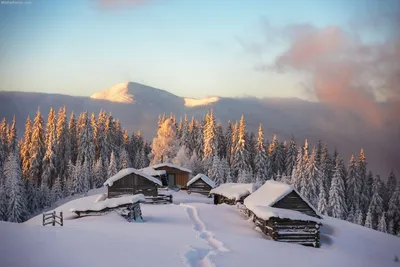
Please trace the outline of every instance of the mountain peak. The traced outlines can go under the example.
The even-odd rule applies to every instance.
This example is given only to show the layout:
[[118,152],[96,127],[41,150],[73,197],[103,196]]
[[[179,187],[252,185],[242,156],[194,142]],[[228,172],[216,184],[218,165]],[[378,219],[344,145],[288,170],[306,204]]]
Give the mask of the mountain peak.
[[129,86],[129,82],[123,82],[125,83],[120,83],[113,86],[105,90],[97,92],[90,96],[94,99],[107,100],[112,102],[125,103],[133,103],[135,102],[133,94],[129,92],[128,88]]

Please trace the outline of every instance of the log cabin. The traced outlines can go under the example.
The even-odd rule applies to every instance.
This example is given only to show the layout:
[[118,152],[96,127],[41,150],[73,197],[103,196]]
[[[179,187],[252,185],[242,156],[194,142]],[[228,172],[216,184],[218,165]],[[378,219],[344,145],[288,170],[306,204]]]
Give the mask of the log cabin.
[[268,181],[244,200],[244,205],[247,210],[247,215],[253,218],[253,222],[261,229],[263,233],[269,236],[274,240],[282,242],[287,242],[300,244],[309,246],[320,247],[320,227],[322,217],[317,210],[292,187],[292,186],[274,181]]
[[193,193],[191,192],[202,194],[208,196],[210,195],[210,189],[211,191],[215,187],[215,183],[207,176],[204,174],[200,173],[193,177],[187,184],[187,190],[188,194]]
[[104,184],[107,188],[107,197],[112,198],[117,197],[123,195],[129,195],[142,194],[145,196],[158,197],[158,187],[162,185],[161,181],[139,170],[132,168],[127,168],[120,171],[115,175],[106,180]]
[[257,185],[252,183],[245,184],[239,183],[225,183],[211,190],[210,193],[214,198],[214,204],[216,205],[224,203],[230,205],[234,205],[238,203],[243,203],[244,199],[252,193],[257,189]]
[[151,168],[157,171],[164,171],[167,173],[165,174],[167,181],[167,186],[172,188],[178,186],[183,189],[187,189],[187,184],[192,171],[186,168],[170,163],[162,163],[151,166]]

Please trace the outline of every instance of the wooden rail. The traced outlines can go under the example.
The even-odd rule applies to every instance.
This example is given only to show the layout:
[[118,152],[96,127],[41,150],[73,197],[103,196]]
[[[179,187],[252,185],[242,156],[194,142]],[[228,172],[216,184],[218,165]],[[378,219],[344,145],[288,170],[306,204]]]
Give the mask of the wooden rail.
[[58,216],[56,213],[56,211],[52,211],[54,212],[43,213],[43,226],[50,225],[54,226],[57,224],[61,226],[63,226],[63,214],[61,211]]

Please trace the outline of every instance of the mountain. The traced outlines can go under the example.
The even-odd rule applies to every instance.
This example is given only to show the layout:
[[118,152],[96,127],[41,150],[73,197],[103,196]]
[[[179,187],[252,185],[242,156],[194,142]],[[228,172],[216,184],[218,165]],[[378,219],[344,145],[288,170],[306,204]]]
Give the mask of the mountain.
[[123,126],[129,131],[136,131],[140,130],[147,139],[151,140],[156,133],[158,115],[164,113],[168,114],[174,113],[178,118],[186,113],[189,117],[194,116],[199,119],[204,116],[207,111],[212,108],[217,118],[225,125],[228,120],[235,121],[244,113],[248,130],[256,132],[259,124],[262,123],[267,137],[270,141],[275,133],[280,140],[288,140],[293,134],[300,145],[306,137],[313,145],[320,139],[327,142],[330,149],[337,148],[346,161],[352,153],[358,155],[360,148],[364,148],[370,168],[375,172],[380,173],[384,180],[392,168],[400,175],[400,145],[397,125],[392,122],[382,127],[377,127],[369,123],[358,114],[338,109],[333,109],[319,103],[295,99],[268,98],[264,99],[252,98],[239,98],[211,97],[203,99],[194,99],[177,96],[166,91],[137,83],[130,82],[116,85],[108,89],[94,94],[90,97],[80,97],[57,94],[18,92],[0,92],[0,117],[5,117],[10,121],[15,114],[17,121],[17,125],[20,138],[22,136],[27,115],[34,117],[38,106],[46,115],[50,107],[57,108],[66,105],[68,112],[79,113],[85,111],[97,113],[102,109],[112,113],[115,118],[119,118]]

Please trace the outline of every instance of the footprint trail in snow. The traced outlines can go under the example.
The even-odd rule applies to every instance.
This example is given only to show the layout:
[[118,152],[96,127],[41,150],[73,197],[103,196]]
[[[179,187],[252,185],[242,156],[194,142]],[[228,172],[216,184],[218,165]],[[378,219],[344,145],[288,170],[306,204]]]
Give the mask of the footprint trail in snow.
[[215,238],[212,232],[208,231],[204,223],[199,216],[198,212],[196,207],[189,205],[185,204],[181,204],[181,206],[185,207],[189,217],[193,223],[194,230],[198,232],[200,238],[204,239],[210,247],[210,249],[192,248],[185,256],[189,267],[214,267],[214,264],[209,257],[214,256],[218,253],[228,252],[229,250],[224,245],[221,241]]

